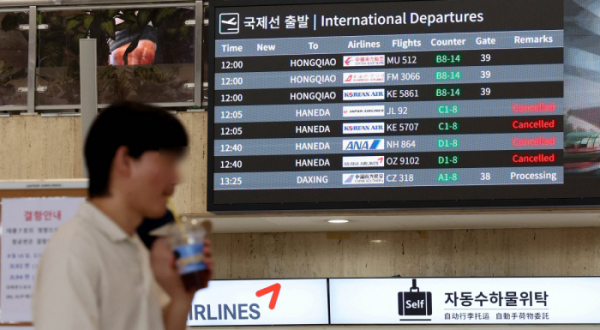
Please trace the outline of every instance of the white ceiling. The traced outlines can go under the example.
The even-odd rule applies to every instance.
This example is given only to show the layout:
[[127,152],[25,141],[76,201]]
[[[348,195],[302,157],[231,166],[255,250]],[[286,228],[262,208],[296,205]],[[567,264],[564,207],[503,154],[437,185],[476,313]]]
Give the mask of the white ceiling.
[[[600,210],[565,210],[521,211],[495,211],[462,212],[458,211],[434,212],[413,212],[407,213],[374,211],[370,212],[334,213],[287,214],[283,213],[247,215],[217,215],[211,214],[197,215],[193,217],[206,218],[213,220],[215,233],[281,232],[373,231],[429,230],[464,229],[524,228],[596,227],[600,227]],[[331,224],[326,221],[332,219],[345,219],[351,222],[343,224]]]

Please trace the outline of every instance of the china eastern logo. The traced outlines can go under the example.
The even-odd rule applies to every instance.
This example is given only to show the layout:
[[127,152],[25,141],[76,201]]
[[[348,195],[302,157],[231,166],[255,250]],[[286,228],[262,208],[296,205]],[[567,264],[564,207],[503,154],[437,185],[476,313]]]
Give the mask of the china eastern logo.
[[[412,286],[408,292],[398,292],[399,316],[428,316],[432,315],[432,296],[431,292],[421,292],[417,284],[417,279],[412,279]],[[410,321],[410,319],[406,319],[403,321]],[[420,319],[418,321],[424,321],[426,320]],[[425,321],[432,321],[429,319]]]
[[188,316],[188,320],[204,321],[227,320],[257,320],[261,318],[261,305],[265,309],[264,303],[266,299],[261,297],[271,294],[268,305],[268,309],[275,310],[281,289],[281,284],[276,283],[255,292],[256,301],[250,301],[242,303],[238,302],[230,304],[225,303],[219,304],[194,304]]
[[385,59],[386,59],[385,55],[362,55],[358,56],[344,56],[343,59],[344,67],[355,67],[376,66],[385,66]]

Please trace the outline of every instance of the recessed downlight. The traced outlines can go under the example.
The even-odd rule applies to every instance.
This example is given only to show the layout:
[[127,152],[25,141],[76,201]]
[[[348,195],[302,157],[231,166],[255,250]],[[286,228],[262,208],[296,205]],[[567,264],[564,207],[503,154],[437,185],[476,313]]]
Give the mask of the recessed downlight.
[[382,240],[378,239],[376,240],[371,240],[371,243],[383,243],[387,242],[386,240]]
[[327,222],[335,224],[347,223],[349,222],[348,220],[340,219],[335,219],[331,220],[328,220]]

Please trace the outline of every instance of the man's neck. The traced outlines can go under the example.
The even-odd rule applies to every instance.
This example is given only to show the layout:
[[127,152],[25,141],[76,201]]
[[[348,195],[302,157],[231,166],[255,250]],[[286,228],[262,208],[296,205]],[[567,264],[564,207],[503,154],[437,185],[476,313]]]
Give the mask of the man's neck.
[[122,198],[108,197],[95,197],[88,201],[92,204],[118,225],[122,230],[130,236],[134,235],[138,226],[140,225],[144,217],[128,206]]

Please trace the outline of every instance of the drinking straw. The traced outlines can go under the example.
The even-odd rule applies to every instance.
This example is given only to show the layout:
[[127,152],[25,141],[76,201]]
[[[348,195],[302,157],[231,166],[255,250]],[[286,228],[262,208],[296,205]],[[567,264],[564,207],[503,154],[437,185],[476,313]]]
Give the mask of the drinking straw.
[[178,213],[175,209],[173,199],[169,197],[168,202],[168,206],[172,213],[174,217],[176,223],[187,245],[189,243],[188,239],[188,235],[186,231],[185,230],[183,223]]

